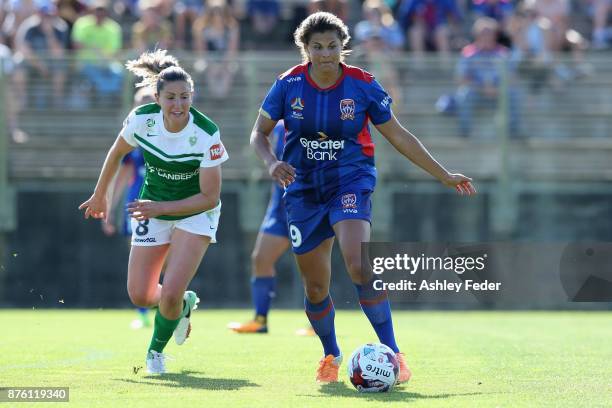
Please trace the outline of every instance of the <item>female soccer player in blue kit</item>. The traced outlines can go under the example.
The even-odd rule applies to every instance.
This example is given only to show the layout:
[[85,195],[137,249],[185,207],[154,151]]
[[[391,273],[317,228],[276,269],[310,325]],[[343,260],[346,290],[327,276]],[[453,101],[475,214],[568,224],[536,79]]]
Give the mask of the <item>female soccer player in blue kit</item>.
[[[420,142],[398,122],[391,110],[391,99],[370,73],[344,63],[343,58],[350,37],[346,25],[332,13],[318,12],[305,19],[293,35],[303,57],[303,64],[294,67],[278,77],[264,100],[251,135],[251,144],[266,165],[271,176],[286,187],[284,197],[292,246],[304,282],[306,313],[323,346],[324,354],[317,371],[317,382],[337,382],[342,355],[336,341],[334,322],[335,311],[329,292],[331,269],[331,254],[334,237],[338,239],[347,269],[356,288],[361,307],[382,343],[393,349],[400,363],[399,382],[409,381],[411,373],[396,343],[387,293],[373,290],[371,273],[366,269],[362,272],[360,244],[370,240],[371,198],[376,182],[376,170],[374,164],[374,148],[369,129],[369,121],[403,155],[446,185],[467,196],[476,193],[469,177],[449,172],[433,158]],[[268,136],[279,119],[285,120],[286,143],[281,159],[274,155]]]
[[[109,207],[107,219],[103,219],[101,224],[103,232],[107,235],[111,236],[118,232],[129,239],[128,244],[131,243],[132,230],[131,229],[131,215],[125,208],[130,203],[137,200],[144,181],[144,177],[146,172],[144,158],[141,149],[134,149],[123,158],[114,183],[113,190],[113,199]],[[155,101],[154,90],[149,87],[139,88],[134,97],[134,107],[156,102]],[[133,320],[130,325],[133,329],[137,329],[150,326],[150,320],[148,314],[148,308],[142,307],[138,307],[138,318]],[[117,224],[114,219],[117,205],[122,197],[122,201],[123,215],[122,220]]]
[[[252,261],[252,268],[251,291],[255,314],[253,320],[242,324],[233,322],[227,326],[237,333],[268,333],[267,317],[271,302],[275,294],[276,280],[275,263],[290,246],[286,216],[286,212],[282,200],[283,191],[275,181],[273,186],[269,203],[266,213],[261,225],[251,257]],[[275,135],[274,147],[276,156],[282,152],[284,145],[284,129],[281,122],[272,130]]]
[[[275,265],[278,260],[290,247],[289,235],[285,208],[282,199],[284,189],[275,181],[272,187],[270,200],[256,240],[255,246],[251,255],[252,267],[251,291],[255,314],[253,320],[243,323],[231,322],[228,327],[238,333],[268,333],[268,314],[272,300],[276,293],[276,270]],[[281,155],[284,148],[285,129],[283,122],[279,121],[273,130],[274,138],[274,152],[277,157]],[[305,336],[313,336],[314,332],[311,327],[296,330],[296,335]]]
[[[233,322],[227,326],[237,333],[268,333],[268,313],[276,288],[276,271],[274,266],[278,260],[289,248],[289,232],[287,228],[287,216],[282,202],[283,190],[274,182],[268,207],[257,236],[251,257],[251,267],[253,275],[251,279],[251,294],[255,311],[255,317],[250,321],[242,324]],[[285,131],[280,122],[273,130],[275,136],[274,151],[277,155],[283,151]]]

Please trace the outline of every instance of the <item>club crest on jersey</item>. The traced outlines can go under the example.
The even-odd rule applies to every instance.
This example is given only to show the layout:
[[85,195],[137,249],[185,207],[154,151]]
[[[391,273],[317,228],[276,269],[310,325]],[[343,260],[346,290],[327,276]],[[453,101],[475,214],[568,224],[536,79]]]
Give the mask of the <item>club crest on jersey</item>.
[[303,115],[302,112],[304,108],[304,104],[301,98],[299,97],[295,97],[297,98],[292,99],[291,104],[292,113],[292,117],[298,119],[303,119]]
[[348,120],[346,119],[354,120],[355,107],[355,103],[353,99],[342,99],[340,102],[340,109],[341,115],[340,119],[343,120]]
[[350,194],[345,194],[341,197],[341,201],[342,207],[344,213],[357,213],[357,199],[356,194],[352,193],[348,193]]
[[147,127],[151,128],[152,127],[155,125],[155,120],[151,118],[150,118],[146,120],[146,123]]
[[190,135],[189,142],[191,146],[194,146],[195,145],[197,141],[197,137],[196,135],[192,135],[191,137]]

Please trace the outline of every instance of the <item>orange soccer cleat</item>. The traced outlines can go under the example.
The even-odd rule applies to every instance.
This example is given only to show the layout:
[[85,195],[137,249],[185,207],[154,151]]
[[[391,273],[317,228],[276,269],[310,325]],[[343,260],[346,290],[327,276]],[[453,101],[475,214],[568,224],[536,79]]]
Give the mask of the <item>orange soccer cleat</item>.
[[324,383],[337,382],[338,380],[338,373],[340,365],[342,361],[342,355],[335,357],[331,354],[327,355],[327,356],[320,360],[319,365],[317,372],[316,381]]
[[267,324],[263,322],[257,320],[253,320],[244,323],[240,323],[230,324],[228,327],[232,330],[237,333],[267,333],[268,331]]
[[397,381],[398,385],[399,383],[403,383],[409,381],[412,375],[411,371],[408,367],[405,359],[405,355],[403,353],[399,352],[395,354],[400,367],[399,376]]
[[311,337],[316,335],[313,328],[311,327],[306,327],[308,328],[303,328],[296,330],[295,334],[296,336]]

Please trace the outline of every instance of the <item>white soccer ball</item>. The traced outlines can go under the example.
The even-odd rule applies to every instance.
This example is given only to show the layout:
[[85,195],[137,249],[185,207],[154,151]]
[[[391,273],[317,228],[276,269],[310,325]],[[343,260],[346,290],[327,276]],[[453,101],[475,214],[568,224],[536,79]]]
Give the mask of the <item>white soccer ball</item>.
[[358,347],[353,353],[348,363],[348,373],[350,381],[359,392],[385,392],[391,389],[396,383],[399,373],[399,363],[393,351],[388,346],[381,344],[369,344]]

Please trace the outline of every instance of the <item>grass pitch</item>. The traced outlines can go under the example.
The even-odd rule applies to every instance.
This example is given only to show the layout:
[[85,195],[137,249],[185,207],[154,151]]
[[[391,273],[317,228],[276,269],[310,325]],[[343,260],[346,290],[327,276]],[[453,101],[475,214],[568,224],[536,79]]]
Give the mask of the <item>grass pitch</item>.
[[[169,374],[158,377],[148,376],[143,368],[146,349],[150,339],[151,329],[130,330],[129,324],[137,313],[124,310],[61,311],[57,310],[0,310],[0,387],[70,386],[70,402],[52,404],[73,407],[366,407],[535,407],[612,407],[612,312],[394,312],[394,319],[398,343],[407,356],[414,375],[410,383],[381,394],[360,394],[351,386],[346,374],[346,359],[358,345],[376,339],[365,317],[359,312],[337,311],[336,328],[340,346],[345,356],[339,384],[321,386],[314,382],[314,374],[321,351],[319,339],[296,337],[293,332],[307,323],[303,312],[272,310],[270,317],[270,333],[266,335],[237,335],[225,329],[227,322],[248,319],[251,312],[246,310],[200,310],[194,312],[192,337],[182,347],[170,342],[166,352],[175,359],[168,363]],[[41,406],[33,403],[17,403],[16,407]],[[0,408],[12,405],[0,402]]]

